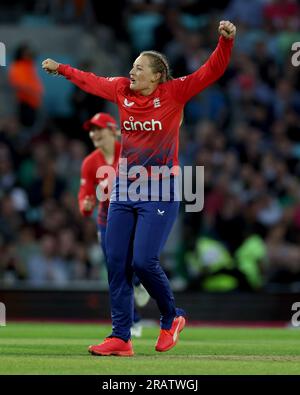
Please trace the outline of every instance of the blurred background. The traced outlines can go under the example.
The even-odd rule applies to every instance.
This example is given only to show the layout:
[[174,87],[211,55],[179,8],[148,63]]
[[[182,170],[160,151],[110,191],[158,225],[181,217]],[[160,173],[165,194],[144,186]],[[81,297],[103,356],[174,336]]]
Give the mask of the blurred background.
[[[0,41],[6,45],[6,67],[0,67],[0,299],[6,301],[8,317],[63,317],[108,318],[107,276],[96,235],[96,217],[88,219],[80,216],[77,200],[82,160],[93,148],[82,128],[83,121],[100,111],[110,112],[118,119],[117,107],[99,98],[86,94],[61,77],[52,77],[41,71],[41,61],[48,57],[103,76],[127,76],[133,61],[141,50],[154,49],[167,54],[175,78],[192,72],[203,64],[215,47],[218,39],[217,27],[220,20],[230,20],[237,25],[237,36],[230,66],[220,80],[188,103],[180,135],[180,165],[205,166],[205,209],[198,213],[185,213],[184,204],[161,259],[162,263],[181,302],[196,320],[288,320],[292,302],[300,298],[300,68],[292,65],[292,44],[300,41],[300,2],[295,0],[224,0],[213,3],[194,0],[113,0],[109,3],[95,0],[47,0],[13,1],[2,0],[0,6]],[[145,316],[157,316],[157,312],[151,304]]]

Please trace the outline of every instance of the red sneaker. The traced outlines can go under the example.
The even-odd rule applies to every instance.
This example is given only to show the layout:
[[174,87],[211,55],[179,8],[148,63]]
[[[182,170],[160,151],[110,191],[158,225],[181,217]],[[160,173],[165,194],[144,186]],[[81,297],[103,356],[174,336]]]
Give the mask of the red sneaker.
[[160,330],[160,333],[155,347],[156,351],[163,352],[167,351],[174,347],[176,344],[178,340],[179,336],[179,334],[183,329],[185,325],[185,318],[182,316],[178,316],[174,318],[171,328],[169,330],[163,329]]
[[101,344],[89,346],[88,350],[91,354],[96,355],[107,356],[111,355],[120,356],[133,356],[134,354],[132,346],[131,339],[127,342],[119,338],[113,337],[109,338],[105,338],[104,340]]

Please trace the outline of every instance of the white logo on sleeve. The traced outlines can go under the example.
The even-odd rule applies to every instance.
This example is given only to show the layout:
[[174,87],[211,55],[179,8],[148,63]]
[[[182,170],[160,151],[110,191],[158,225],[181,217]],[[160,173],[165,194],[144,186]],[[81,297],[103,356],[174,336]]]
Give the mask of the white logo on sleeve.
[[125,98],[124,101],[124,105],[127,107],[131,107],[136,103],[132,102],[129,102],[127,98]]
[[165,212],[165,210],[162,210],[162,211],[158,209],[157,210],[157,214],[161,216],[163,216]]

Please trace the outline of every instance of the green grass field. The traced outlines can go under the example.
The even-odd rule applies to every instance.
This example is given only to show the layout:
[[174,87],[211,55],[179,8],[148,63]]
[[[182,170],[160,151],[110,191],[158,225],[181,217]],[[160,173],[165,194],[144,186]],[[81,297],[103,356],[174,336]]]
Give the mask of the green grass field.
[[7,327],[0,327],[0,374],[136,374],[172,374],[187,375],[228,374],[300,374],[300,331],[296,329],[264,329],[186,328],[181,334],[179,343],[175,348],[166,353],[156,353],[154,347],[159,328],[145,328],[142,339],[134,339],[134,346],[135,356],[130,358],[112,357],[97,357],[89,355],[86,348],[90,344],[97,343],[104,337],[109,334],[110,327],[97,324],[63,324],[41,323],[8,323]]

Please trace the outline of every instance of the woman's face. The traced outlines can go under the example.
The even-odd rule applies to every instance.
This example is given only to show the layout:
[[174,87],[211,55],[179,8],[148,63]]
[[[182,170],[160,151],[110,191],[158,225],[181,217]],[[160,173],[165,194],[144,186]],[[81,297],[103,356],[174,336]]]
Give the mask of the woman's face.
[[141,93],[146,92],[153,87],[153,84],[158,83],[160,78],[160,73],[154,73],[150,65],[150,60],[148,56],[139,56],[135,61],[131,70],[129,74],[130,76],[130,89],[136,91],[140,91]]
[[95,147],[100,149],[105,147],[110,141],[114,139],[112,130],[108,128],[100,128],[96,126],[93,126],[89,133],[89,135]]

